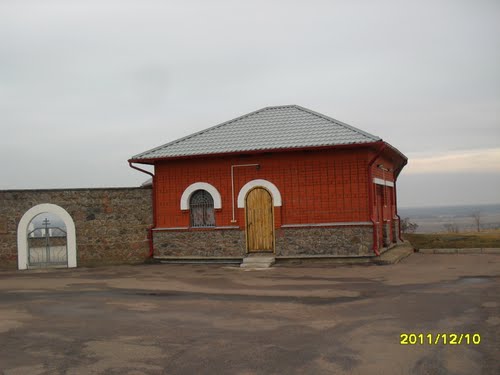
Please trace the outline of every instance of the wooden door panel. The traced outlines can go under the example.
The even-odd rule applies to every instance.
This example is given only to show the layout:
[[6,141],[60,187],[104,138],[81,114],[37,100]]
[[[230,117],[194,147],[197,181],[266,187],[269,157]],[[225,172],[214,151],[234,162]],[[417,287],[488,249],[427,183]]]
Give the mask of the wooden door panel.
[[274,247],[274,230],[273,226],[274,224],[272,207],[272,198],[269,192],[263,188],[255,188],[248,193],[246,200],[247,240],[248,251],[253,252],[268,251],[272,252]]

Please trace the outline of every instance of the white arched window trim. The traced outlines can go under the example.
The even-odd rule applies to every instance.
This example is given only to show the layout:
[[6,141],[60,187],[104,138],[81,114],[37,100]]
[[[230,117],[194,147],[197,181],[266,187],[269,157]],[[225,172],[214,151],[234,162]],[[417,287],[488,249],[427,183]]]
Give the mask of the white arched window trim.
[[68,212],[61,207],[53,204],[44,203],[33,207],[26,212],[21,219],[18,225],[17,237],[18,247],[18,270],[28,269],[28,242],[27,237],[28,227],[33,218],[38,215],[44,213],[50,213],[59,216],[63,221],[66,227],[67,235],[68,268],[73,268],[77,266],[76,241],[76,232],[74,222]]
[[261,179],[258,179],[247,182],[241,189],[238,195],[237,202],[237,208],[245,208],[245,198],[248,192],[252,189],[256,187],[264,187],[272,194],[274,206],[282,206],[282,200],[281,195],[277,187],[271,182],[266,180]]
[[221,204],[221,196],[218,190],[212,185],[208,183],[204,182],[196,182],[187,187],[183,193],[181,197],[180,206],[181,210],[189,210],[189,201],[192,194],[193,193],[198,190],[204,190],[208,192],[212,196],[214,203],[214,209],[220,209],[222,205]]

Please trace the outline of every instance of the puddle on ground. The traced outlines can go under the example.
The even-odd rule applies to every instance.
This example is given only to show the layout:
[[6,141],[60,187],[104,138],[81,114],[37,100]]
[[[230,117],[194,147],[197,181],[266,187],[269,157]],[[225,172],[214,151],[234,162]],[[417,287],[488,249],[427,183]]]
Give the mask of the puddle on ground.
[[479,284],[488,283],[492,282],[492,277],[490,276],[476,276],[472,277],[467,276],[463,277],[462,277],[455,281],[456,284],[469,285]]

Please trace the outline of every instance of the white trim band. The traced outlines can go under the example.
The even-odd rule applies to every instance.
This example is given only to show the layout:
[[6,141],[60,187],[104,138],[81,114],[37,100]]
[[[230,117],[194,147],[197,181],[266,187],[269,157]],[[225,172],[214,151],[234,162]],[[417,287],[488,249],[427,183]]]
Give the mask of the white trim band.
[[199,229],[205,230],[208,229],[212,230],[229,229],[239,229],[239,226],[215,226],[213,227],[175,227],[155,228],[151,230],[154,231],[182,231],[193,230],[195,231]]
[[330,223],[321,223],[299,224],[285,224],[280,227],[285,228],[291,228],[310,227],[315,227],[336,226],[365,226],[372,225],[372,223],[370,222],[334,222]]
[[378,178],[374,178],[373,181],[373,183],[380,185],[392,187],[394,187],[394,182],[385,180]]
[[221,196],[217,189],[212,185],[208,183],[204,182],[196,182],[187,187],[181,196],[180,207],[181,210],[189,210],[189,201],[192,194],[193,193],[198,190],[204,190],[208,192],[212,196],[214,203],[214,209],[221,209]]
[[267,189],[271,194],[273,198],[273,202],[274,206],[281,206],[282,202],[281,195],[277,187],[271,182],[266,180],[261,179],[257,179],[248,182],[242,187],[238,195],[237,202],[237,208],[245,208],[245,198],[248,192],[252,189],[256,187],[263,187]]

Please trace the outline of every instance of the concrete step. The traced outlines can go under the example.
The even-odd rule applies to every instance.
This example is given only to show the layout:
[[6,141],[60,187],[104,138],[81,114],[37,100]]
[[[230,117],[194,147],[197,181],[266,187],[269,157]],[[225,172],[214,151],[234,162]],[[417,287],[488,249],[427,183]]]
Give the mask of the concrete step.
[[275,262],[275,257],[267,256],[250,256],[244,258],[243,261],[240,266],[242,268],[268,268],[272,266]]
[[383,265],[395,264],[397,263],[406,257],[414,253],[414,249],[412,245],[408,241],[404,241],[404,242],[390,249],[383,253],[379,256],[372,259],[372,262],[376,264]]

